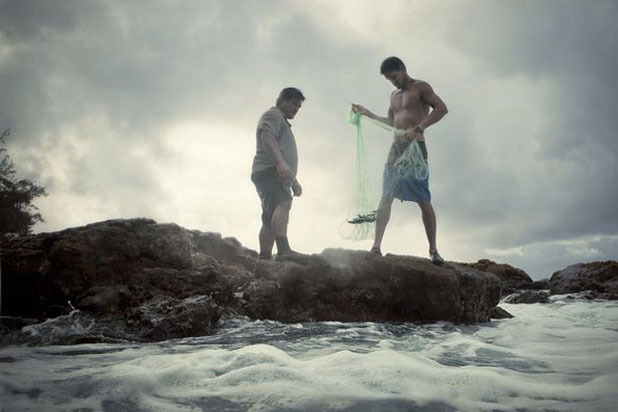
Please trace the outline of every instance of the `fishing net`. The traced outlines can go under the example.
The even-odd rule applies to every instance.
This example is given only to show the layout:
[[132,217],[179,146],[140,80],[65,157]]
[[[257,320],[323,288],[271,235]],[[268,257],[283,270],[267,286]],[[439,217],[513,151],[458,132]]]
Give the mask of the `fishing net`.
[[[368,170],[366,144],[363,132],[362,122],[368,120],[375,125],[398,136],[405,134],[404,130],[397,129],[389,125],[360,114],[349,109],[347,121],[356,127],[355,187],[351,206],[344,225],[340,231],[343,238],[350,240],[364,240],[373,237],[375,230],[375,223],[377,216],[377,210],[375,210],[379,197],[377,185],[368,178]],[[418,143],[415,139],[408,145],[400,156],[395,161],[393,165],[393,183],[390,190],[394,191],[400,182],[405,179],[425,180],[428,175],[428,167]]]

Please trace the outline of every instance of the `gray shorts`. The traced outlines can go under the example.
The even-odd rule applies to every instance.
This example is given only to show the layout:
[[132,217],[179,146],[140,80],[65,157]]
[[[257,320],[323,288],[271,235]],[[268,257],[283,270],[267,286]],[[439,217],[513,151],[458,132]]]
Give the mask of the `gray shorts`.
[[292,199],[291,186],[288,179],[282,179],[278,176],[275,168],[270,168],[265,170],[253,173],[250,178],[255,185],[257,192],[261,201],[262,213],[261,217],[263,225],[270,227],[273,213],[278,204]]

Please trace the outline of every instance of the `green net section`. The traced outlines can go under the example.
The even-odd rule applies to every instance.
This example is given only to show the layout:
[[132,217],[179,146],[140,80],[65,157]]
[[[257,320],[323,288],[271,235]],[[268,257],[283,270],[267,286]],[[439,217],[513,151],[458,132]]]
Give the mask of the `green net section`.
[[[364,240],[373,237],[375,230],[375,223],[377,216],[376,205],[370,203],[375,201],[377,188],[372,186],[367,176],[367,166],[366,150],[362,124],[363,120],[368,120],[375,125],[398,136],[404,135],[405,131],[396,128],[358,113],[350,109],[347,120],[351,124],[355,126],[356,132],[355,186],[352,204],[345,223],[340,232],[343,238],[351,240]],[[397,187],[398,183],[403,180],[412,178],[418,180],[425,180],[428,175],[428,167],[417,141],[412,141],[400,157],[396,159],[393,166],[394,178],[393,187]]]

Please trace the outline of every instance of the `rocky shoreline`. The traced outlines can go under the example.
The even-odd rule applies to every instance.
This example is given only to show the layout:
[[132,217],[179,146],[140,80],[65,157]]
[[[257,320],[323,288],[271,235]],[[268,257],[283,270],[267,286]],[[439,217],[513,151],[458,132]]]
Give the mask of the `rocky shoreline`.
[[218,234],[185,229],[175,224],[159,224],[149,219],[109,220],[66,230],[10,239],[2,244],[2,295],[1,344],[72,344],[88,342],[148,342],[208,334],[215,330],[220,319],[242,317],[289,322],[333,321],[416,322],[448,321],[466,323],[478,323],[510,316],[497,306],[502,296],[521,290],[549,289],[553,294],[592,290],[596,297],[616,299],[618,288],[618,265],[615,261],[575,265],[553,275],[551,280],[536,282],[519,269],[485,260],[470,264],[449,262],[439,267],[422,258],[393,255],[382,257],[363,251],[331,249],[302,258],[280,261],[259,261],[256,252],[244,247],[235,239]]

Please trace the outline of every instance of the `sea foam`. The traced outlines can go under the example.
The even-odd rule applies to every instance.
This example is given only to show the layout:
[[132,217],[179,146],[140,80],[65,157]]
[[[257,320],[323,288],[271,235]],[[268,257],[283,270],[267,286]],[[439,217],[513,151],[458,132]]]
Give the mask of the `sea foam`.
[[59,411],[309,411],[332,410],[357,411],[515,411],[519,410],[560,411],[611,411],[618,402],[618,328],[618,303],[612,302],[571,300],[557,297],[551,304],[503,305],[515,318],[473,326],[439,323],[427,325],[325,322],[291,325],[265,321],[235,320],[224,323],[216,335],[144,345],[94,345],[6,348],[0,351],[2,411],[24,410]]

